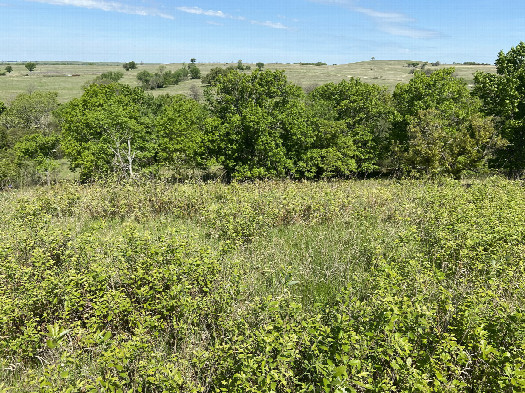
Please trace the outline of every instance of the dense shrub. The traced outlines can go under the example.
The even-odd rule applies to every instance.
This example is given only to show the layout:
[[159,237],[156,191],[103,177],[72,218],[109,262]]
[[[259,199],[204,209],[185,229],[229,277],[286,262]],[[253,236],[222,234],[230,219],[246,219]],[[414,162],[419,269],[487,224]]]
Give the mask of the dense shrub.
[[323,391],[521,391],[525,385],[523,374],[525,341],[523,244],[525,239],[525,201],[520,183],[494,178],[467,184],[454,181],[425,182],[372,181],[350,182],[220,184],[168,186],[162,183],[96,184],[92,186],[58,186],[3,193],[0,200],[0,319],[0,390],[16,392],[81,390],[132,391],[259,391],[300,392]]

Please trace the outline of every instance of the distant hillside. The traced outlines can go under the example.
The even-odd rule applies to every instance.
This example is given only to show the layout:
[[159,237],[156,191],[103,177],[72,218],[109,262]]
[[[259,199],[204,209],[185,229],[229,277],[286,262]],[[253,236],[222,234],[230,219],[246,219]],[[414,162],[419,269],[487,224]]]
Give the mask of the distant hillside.
[[[9,102],[19,93],[30,91],[41,90],[58,91],[60,102],[65,102],[82,95],[82,85],[104,72],[111,71],[124,71],[120,63],[112,63],[57,62],[39,62],[33,72],[29,73],[22,63],[5,63],[0,66],[1,72],[7,64],[13,66],[13,72],[0,77],[0,101]],[[415,69],[420,69],[425,62],[406,60],[387,61],[383,60],[375,60],[337,65],[325,65],[285,64],[271,63],[265,64],[265,69],[275,70],[280,69],[286,72],[288,80],[308,90],[320,85],[331,82],[336,82],[353,77],[361,78],[363,81],[386,86],[392,91],[396,84],[408,82],[412,76]],[[440,65],[435,67],[428,63],[423,68],[431,71],[436,69],[455,66],[457,75],[472,85],[474,73],[478,70],[489,72],[495,72],[495,67],[490,65]],[[154,91],[153,95],[166,94],[189,94],[197,87],[200,91],[202,87],[200,80],[187,80],[178,85]],[[124,73],[123,83],[134,85],[139,85],[135,75],[142,70],[155,71],[161,64],[138,64],[138,69]],[[233,63],[197,63],[203,75],[207,74],[212,67],[227,67]],[[163,65],[169,70],[175,70],[181,67],[181,62]],[[251,66],[252,70],[256,68],[255,64],[244,64]],[[414,67],[415,62],[419,64]]]

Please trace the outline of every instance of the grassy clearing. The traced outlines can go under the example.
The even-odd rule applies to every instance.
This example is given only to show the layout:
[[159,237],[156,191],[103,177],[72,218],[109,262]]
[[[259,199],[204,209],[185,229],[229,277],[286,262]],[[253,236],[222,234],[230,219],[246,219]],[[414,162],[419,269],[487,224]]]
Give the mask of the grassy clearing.
[[[23,64],[13,64],[13,72],[0,78],[0,101],[9,102],[20,93],[37,90],[52,91],[58,91],[60,102],[66,102],[83,94],[82,85],[104,72],[113,71],[124,71],[124,76],[121,82],[135,86],[139,85],[135,75],[142,70],[153,72],[157,70],[160,64],[139,64],[137,70],[126,72],[122,69],[122,65],[114,63],[76,63],[70,64],[38,63],[36,70],[29,73]],[[391,91],[397,83],[407,83],[412,76],[411,68],[407,67],[407,61],[385,61],[376,60],[348,64],[319,66],[294,64],[280,64],[270,63],[265,65],[265,69],[278,70],[285,70],[287,76],[290,81],[304,88],[309,89],[330,82],[337,83],[344,79],[359,77],[365,82],[374,83],[388,87]],[[166,94],[190,94],[192,86],[197,86],[202,92],[202,85],[199,80],[188,80],[177,85],[153,91],[153,95]],[[495,66],[475,66],[455,65],[458,76],[467,80],[469,84],[473,82],[473,74],[478,70],[489,72],[495,72]],[[221,63],[198,64],[204,76],[212,67],[226,67],[233,64]],[[183,64],[167,64],[166,69],[174,71],[180,68]],[[431,69],[440,69],[448,65],[442,65],[438,67],[427,67]],[[250,64],[252,70],[256,68],[254,64]]]
[[305,392],[380,391],[464,392],[521,391],[525,388],[525,264],[525,198],[522,182],[493,178],[468,183],[452,181],[351,181],[307,183],[261,182],[242,184],[167,185],[160,183],[79,186],[65,185],[0,193],[0,363],[0,392],[83,391]]

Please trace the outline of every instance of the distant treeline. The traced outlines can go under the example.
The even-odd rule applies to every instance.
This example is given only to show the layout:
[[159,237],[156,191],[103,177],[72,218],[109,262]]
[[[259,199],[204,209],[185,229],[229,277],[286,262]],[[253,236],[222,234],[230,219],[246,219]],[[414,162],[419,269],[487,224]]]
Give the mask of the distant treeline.
[[164,82],[167,72],[145,75],[152,78],[140,89],[118,83],[94,83],[86,86],[83,96],[63,105],[58,105],[56,93],[38,92],[20,95],[7,106],[0,103],[0,182],[5,187],[50,178],[59,159],[67,159],[72,169],[79,171],[82,182],[111,176],[126,177],[146,176],[150,177],[221,176],[225,179],[283,178],[308,179],[383,176],[448,176],[459,178],[466,175],[492,170],[513,174],[520,174],[525,167],[525,43],[521,43],[507,53],[500,52],[496,62],[497,74],[476,72],[474,89],[470,91],[465,81],[455,77],[453,68],[440,69],[431,73],[416,70],[410,83],[397,85],[393,93],[379,86],[352,79],[320,86],[307,94],[299,87],[287,81],[284,72],[255,70],[250,75],[237,69],[228,69],[204,80],[208,83],[203,102],[182,96],[152,96],[144,90],[153,83]]

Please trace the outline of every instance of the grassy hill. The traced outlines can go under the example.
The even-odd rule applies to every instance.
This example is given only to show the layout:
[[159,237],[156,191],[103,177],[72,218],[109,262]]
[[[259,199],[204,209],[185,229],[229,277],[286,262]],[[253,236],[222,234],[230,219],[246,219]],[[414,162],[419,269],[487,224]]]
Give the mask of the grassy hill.
[[[38,90],[57,91],[61,102],[65,102],[82,95],[82,85],[104,72],[111,71],[123,71],[122,65],[118,63],[40,62],[34,72],[29,73],[22,63],[10,63],[13,68],[13,72],[0,77],[0,101],[9,102],[19,93]],[[399,83],[406,83],[411,79],[414,68],[406,66],[409,61],[400,60],[392,61],[375,60],[347,64],[318,66],[314,65],[288,64],[269,63],[265,65],[265,69],[276,70],[284,70],[290,81],[306,89],[310,89],[319,85],[331,82],[336,82],[353,77],[360,77],[363,81],[386,86],[391,90]],[[473,75],[476,71],[495,72],[495,67],[488,65],[454,65],[457,75],[471,84],[473,80]],[[188,80],[178,85],[154,91],[154,95],[167,94],[190,94],[193,85],[202,90],[201,80]],[[121,82],[132,85],[139,85],[135,75],[142,70],[154,72],[161,64],[144,64],[139,66],[137,70],[126,72]],[[212,67],[227,67],[233,63],[206,63],[198,65],[204,76]],[[183,64],[177,63],[165,65],[168,70],[175,70],[180,68]],[[427,66],[431,70],[452,66],[442,65],[435,67]],[[6,63],[0,66],[0,71],[5,68]],[[250,66],[255,70],[255,64],[245,64]]]

